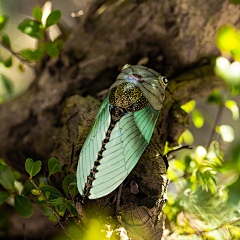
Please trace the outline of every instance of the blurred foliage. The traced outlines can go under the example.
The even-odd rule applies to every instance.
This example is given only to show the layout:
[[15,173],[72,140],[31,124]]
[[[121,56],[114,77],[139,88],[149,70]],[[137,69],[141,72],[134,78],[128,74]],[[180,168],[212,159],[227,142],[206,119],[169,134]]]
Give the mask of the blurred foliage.
[[[216,117],[215,122],[201,109],[196,109],[196,102],[193,100],[181,106],[184,111],[190,114],[193,123],[196,128],[201,128],[205,121],[209,124],[212,130],[212,137],[216,132],[221,137],[222,141],[221,145],[215,140],[210,143],[208,147],[198,146],[189,153],[183,159],[173,158],[170,163],[168,171],[168,176],[171,180],[168,190],[168,204],[165,205],[164,211],[166,218],[166,227],[164,239],[236,239],[240,239],[240,144],[240,140],[236,139],[233,127],[229,125],[221,124],[221,118],[222,110],[226,108],[231,111],[233,121],[239,120],[239,108],[233,97],[239,94],[240,86],[240,35],[239,31],[228,25],[219,29],[216,39],[216,43],[223,55],[216,58],[215,71],[226,83],[226,89],[222,90],[215,90],[207,99],[207,104],[213,104],[219,109]],[[194,139],[193,135],[187,129],[178,140],[181,145],[184,141],[187,144],[192,143]],[[165,154],[171,150],[166,142],[165,150]],[[240,1],[231,1],[235,4],[239,4]]]
[[[10,39],[8,35],[2,31],[6,25],[8,20],[8,17],[4,15],[0,16],[0,47],[4,48],[8,53],[9,57],[4,57],[0,54],[0,62],[4,67],[8,68],[12,67],[12,62],[14,57],[18,58],[21,62],[18,67],[19,71],[22,72],[25,70],[24,66],[32,67],[35,71],[39,71],[39,70],[43,64],[44,58],[45,60],[47,56],[52,57],[58,57],[61,51],[64,47],[65,41],[59,35],[57,38],[50,40],[49,33],[49,29],[59,22],[61,18],[61,10],[53,10],[46,16],[42,9],[37,6],[32,10],[33,19],[26,19],[18,25],[18,30],[32,38],[36,39],[38,41],[36,49],[32,49],[28,48],[22,50],[18,53],[13,52],[11,45]],[[7,100],[13,96],[14,89],[12,81],[7,76],[0,74],[0,89],[3,90],[0,96],[0,103]],[[43,16],[47,18],[43,20]]]

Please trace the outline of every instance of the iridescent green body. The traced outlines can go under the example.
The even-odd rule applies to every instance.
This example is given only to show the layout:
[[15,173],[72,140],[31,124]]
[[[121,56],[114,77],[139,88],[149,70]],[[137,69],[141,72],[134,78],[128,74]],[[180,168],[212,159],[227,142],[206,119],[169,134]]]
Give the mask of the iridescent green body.
[[110,193],[119,186],[131,171],[138,161],[150,140],[161,108],[164,95],[164,90],[168,81],[153,70],[142,66],[133,66],[127,65],[118,76],[116,81],[110,88],[110,90],[102,104],[91,129],[80,153],[77,171],[77,179],[78,189],[81,195],[93,199],[102,197]]

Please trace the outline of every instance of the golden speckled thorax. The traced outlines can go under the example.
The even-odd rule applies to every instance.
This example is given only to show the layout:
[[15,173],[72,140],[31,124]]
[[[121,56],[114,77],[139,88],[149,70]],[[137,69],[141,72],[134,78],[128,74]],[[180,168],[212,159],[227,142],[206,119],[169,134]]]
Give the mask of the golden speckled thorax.
[[135,112],[140,110],[146,107],[149,103],[145,96],[144,96],[139,88],[134,84],[127,82],[125,82],[115,87],[110,90],[109,99],[108,98],[109,103],[116,107],[120,107],[126,109],[127,112]]

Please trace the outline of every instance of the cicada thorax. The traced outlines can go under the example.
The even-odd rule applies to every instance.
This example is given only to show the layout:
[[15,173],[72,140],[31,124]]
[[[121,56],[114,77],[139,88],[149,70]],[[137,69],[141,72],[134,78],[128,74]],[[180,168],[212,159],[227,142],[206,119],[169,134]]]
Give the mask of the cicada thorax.
[[109,110],[111,118],[111,121],[102,144],[101,150],[98,153],[98,157],[94,163],[94,167],[91,170],[86,183],[85,188],[83,192],[85,197],[89,195],[89,192],[92,186],[92,182],[93,182],[95,178],[95,174],[98,172],[97,167],[101,164],[102,154],[104,150],[106,150],[105,146],[109,141],[111,133],[116,124],[124,115],[133,113],[141,110],[146,107],[149,103],[147,99],[143,94],[139,88],[134,83],[125,82],[111,89],[109,95],[108,101],[109,105]]

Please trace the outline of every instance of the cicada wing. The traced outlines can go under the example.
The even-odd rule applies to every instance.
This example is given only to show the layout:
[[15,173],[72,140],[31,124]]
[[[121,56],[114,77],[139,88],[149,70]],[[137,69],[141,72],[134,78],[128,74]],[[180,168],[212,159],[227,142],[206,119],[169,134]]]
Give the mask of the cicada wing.
[[151,138],[156,121],[159,115],[159,111],[155,111],[149,104],[147,107],[139,111],[123,116],[120,120],[115,126],[110,136],[109,142],[105,146],[106,150],[102,154],[103,158],[100,160],[100,164],[97,169],[98,171],[95,175],[95,179],[92,184],[93,186],[90,191],[89,199],[94,199],[105,196],[110,193],[118,187],[128,175],[134,167],[143,153],[149,142]]
[[110,123],[110,117],[108,99],[108,95],[110,94],[107,94],[98,112],[91,128],[83,146],[80,154],[78,164],[76,178],[77,176],[77,182],[78,190],[81,195],[83,195],[83,191],[85,187],[85,183],[87,182],[87,178],[90,173],[90,171],[93,167],[94,165],[94,161],[97,160],[98,153],[100,150],[102,146],[102,141],[104,140],[105,136],[106,133]]

